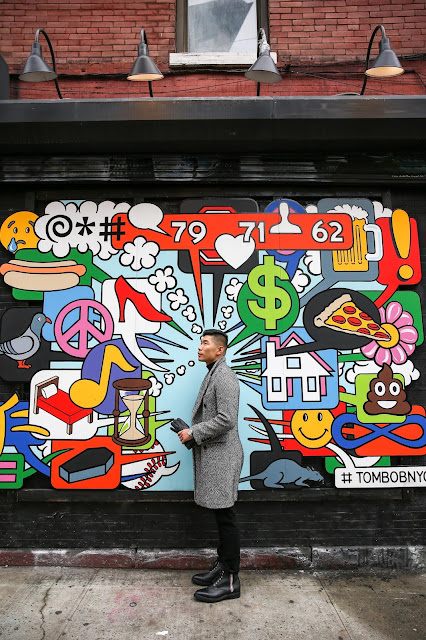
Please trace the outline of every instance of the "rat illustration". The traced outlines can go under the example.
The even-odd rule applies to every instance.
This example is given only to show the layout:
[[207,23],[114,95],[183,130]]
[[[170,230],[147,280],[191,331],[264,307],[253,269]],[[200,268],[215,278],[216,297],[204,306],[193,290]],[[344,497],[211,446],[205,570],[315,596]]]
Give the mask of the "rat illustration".
[[294,483],[297,486],[310,486],[306,481],[308,480],[322,483],[324,479],[319,472],[310,468],[303,467],[291,459],[279,459],[271,463],[264,471],[257,474],[240,479],[240,482],[259,479],[263,481],[264,486],[268,488],[283,488],[283,484],[290,484]]
[[278,488],[282,489],[284,485],[293,484],[299,487],[309,487],[308,481],[319,483],[323,483],[324,479],[322,475],[317,471],[311,468],[305,468],[292,459],[288,458],[282,448],[278,438],[272,426],[262,413],[253,406],[249,405],[260,419],[268,435],[271,447],[271,453],[276,459],[271,462],[263,471],[240,479],[240,482],[255,480],[262,480],[265,488]]
[[411,409],[411,405],[406,399],[406,393],[403,388],[401,381],[393,377],[393,373],[391,368],[388,364],[384,364],[377,377],[371,380],[370,385],[370,389],[367,395],[367,400],[363,407],[365,412],[370,415],[374,415],[386,413],[394,415],[406,415],[410,413]]

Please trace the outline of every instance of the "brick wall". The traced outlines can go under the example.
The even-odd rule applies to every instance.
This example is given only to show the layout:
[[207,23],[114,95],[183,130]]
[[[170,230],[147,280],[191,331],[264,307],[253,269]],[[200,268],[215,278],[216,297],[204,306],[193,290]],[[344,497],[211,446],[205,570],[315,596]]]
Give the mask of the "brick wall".
[[[85,2],[49,1],[30,3],[3,0],[0,9],[0,51],[9,65],[12,74],[19,74],[30,49],[37,27],[45,28],[53,44],[64,97],[75,99],[148,96],[146,84],[129,82],[125,79],[136,57],[141,27],[145,28],[148,37],[150,54],[165,75],[164,79],[154,84],[154,94],[160,96],[242,96],[255,94],[255,85],[244,78],[243,72],[210,72],[172,71],[169,67],[169,53],[175,51],[175,3],[166,0],[109,2],[94,0]],[[400,3],[396,0],[388,0],[380,4],[375,0],[359,0],[349,3],[343,0],[270,0],[270,44],[278,56],[278,64],[283,76],[283,82],[262,87],[262,95],[326,95],[360,90],[367,47],[372,31],[377,24],[383,24],[395,52],[401,57],[406,73],[402,76],[384,81],[369,80],[366,94],[424,94],[426,71],[426,2]],[[56,98],[54,83],[30,84],[19,82],[15,75],[11,84],[11,98]],[[40,39],[44,53],[49,61],[48,48],[42,35]],[[372,50],[375,56],[380,38],[378,34]]]

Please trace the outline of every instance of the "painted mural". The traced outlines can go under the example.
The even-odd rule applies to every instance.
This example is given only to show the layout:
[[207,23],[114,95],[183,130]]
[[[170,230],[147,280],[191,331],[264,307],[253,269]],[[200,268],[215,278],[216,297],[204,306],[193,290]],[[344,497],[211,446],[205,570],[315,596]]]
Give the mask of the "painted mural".
[[0,376],[8,383],[28,386],[27,402],[14,393],[0,407],[0,489],[21,489],[33,474],[45,475],[53,489],[126,489],[144,491],[184,491],[192,489],[192,456],[169,427],[177,416],[190,423],[191,410],[206,368],[197,361],[197,347],[203,328],[220,327],[229,337],[227,360],[239,377],[241,390],[239,430],[245,453],[240,490],[298,489],[329,486],[345,489],[426,486],[426,410],[410,401],[410,384],[420,377],[414,362],[415,350],[424,340],[420,300],[413,288],[421,279],[417,224],[406,211],[385,209],[381,203],[363,199],[323,199],[306,206],[282,197],[260,211],[256,202],[250,198],[184,199],[178,211],[164,211],[152,203],[51,201],[41,216],[24,210],[13,213],[1,224],[0,241],[11,254],[0,273],[17,303],[3,314],[0,325]]

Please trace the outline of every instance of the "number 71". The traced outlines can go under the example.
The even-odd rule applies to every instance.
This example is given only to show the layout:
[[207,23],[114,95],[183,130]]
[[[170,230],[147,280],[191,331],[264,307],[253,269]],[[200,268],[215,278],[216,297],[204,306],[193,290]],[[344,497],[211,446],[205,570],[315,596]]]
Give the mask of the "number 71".
[[264,221],[260,221],[256,226],[256,221],[249,221],[245,222],[241,221],[237,224],[241,228],[246,228],[243,239],[243,242],[249,242],[251,237],[252,233],[257,226],[259,231],[259,243],[265,243],[265,225]]

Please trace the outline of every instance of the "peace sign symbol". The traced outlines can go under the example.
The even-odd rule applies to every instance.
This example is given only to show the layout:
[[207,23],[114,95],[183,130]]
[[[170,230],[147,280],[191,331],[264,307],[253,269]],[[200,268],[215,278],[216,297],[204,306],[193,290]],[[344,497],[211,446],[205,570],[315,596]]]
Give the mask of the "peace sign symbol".
[[[66,353],[79,358],[84,358],[90,350],[88,343],[91,336],[100,342],[104,342],[110,340],[113,334],[114,323],[110,313],[107,308],[97,301],[89,300],[77,300],[64,307],[58,315],[54,327],[55,339],[62,350]],[[65,317],[75,309],[79,309],[79,319],[70,327],[66,331],[62,332],[62,327]],[[102,330],[92,324],[89,319],[89,310],[92,309],[99,313],[104,323],[104,330]],[[78,335],[78,346],[74,347],[68,343]]]

